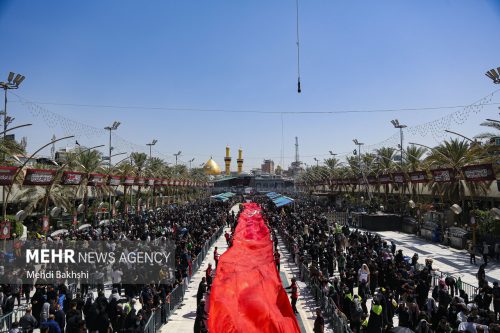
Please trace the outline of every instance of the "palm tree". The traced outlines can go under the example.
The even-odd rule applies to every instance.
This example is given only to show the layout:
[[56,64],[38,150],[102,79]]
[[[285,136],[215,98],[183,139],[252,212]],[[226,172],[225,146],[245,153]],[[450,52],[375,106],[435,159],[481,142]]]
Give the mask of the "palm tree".
[[17,155],[26,155],[25,147],[16,141],[8,139],[0,139],[0,162],[4,165],[11,165],[15,163],[13,159],[8,157],[13,157]]
[[[71,169],[82,172],[86,175],[83,179],[79,187],[77,188],[76,193],[83,189],[84,218],[84,222],[87,218],[88,206],[88,196],[89,188],[88,183],[89,179],[89,175],[93,173],[106,173],[102,164],[102,153],[96,150],[90,150],[81,153],[77,153],[76,157],[72,159],[70,156],[68,166]],[[94,196],[103,195],[107,189],[103,187],[93,187],[91,190]]]
[[[28,202],[24,209],[29,213],[33,212],[39,208],[42,208],[44,215],[47,215],[48,207],[50,203],[63,208],[67,211],[71,211],[72,205],[70,198],[72,197],[71,188],[68,186],[64,186],[60,184],[62,173],[62,168],[57,171],[57,173],[52,184],[47,186],[33,186],[25,187],[16,194],[16,200]],[[54,169],[45,165],[38,165],[37,168],[42,169]]]
[[[128,162],[121,163],[117,169],[119,175],[123,177],[130,177],[135,175],[136,169],[133,164],[127,161]],[[125,208],[126,205],[128,200],[127,197],[127,191],[129,186],[124,186],[124,190],[123,194],[124,198],[123,202]]]
[[491,121],[487,121],[480,124],[482,126],[494,129],[497,133],[487,132],[485,132],[475,136],[476,139],[488,139],[488,141],[495,137],[496,137],[500,136],[500,123]]
[[[413,145],[409,145],[404,152],[404,161],[405,169],[409,172],[420,171],[423,167],[422,168],[423,157],[427,151],[426,148]],[[411,184],[412,195],[417,196],[419,195],[419,191],[418,191],[420,184]]]
[[479,194],[486,194],[492,181],[482,182],[467,182],[464,178],[461,168],[467,165],[487,162],[491,162],[491,157],[486,154],[486,147],[475,143],[471,144],[464,140],[453,139],[449,141],[445,141],[438,146],[432,149],[430,154],[424,162],[431,168],[452,168],[456,176],[451,182],[443,183],[437,183],[432,180],[428,185],[434,194],[439,194],[442,198],[446,198],[451,202],[461,202],[464,207],[465,192],[467,188],[471,196],[475,196]]
[[[144,172],[147,165],[148,156],[144,153],[132,152],[134,153],[131,153],[130,157],[136,170],[136,173],[135,171],[137,177],[144,177]],[[136,200],[137,204],[141,195],[141,186],[138,186]]]
[[[155,157],[149,159],[147,164],[146,166],[145,173],[146,177],[157,178],[163,178],[167,165],[165,161],[159,158]],[[150,190],[153,202],[155,202],[156,188],[156,186],[153,186]]]

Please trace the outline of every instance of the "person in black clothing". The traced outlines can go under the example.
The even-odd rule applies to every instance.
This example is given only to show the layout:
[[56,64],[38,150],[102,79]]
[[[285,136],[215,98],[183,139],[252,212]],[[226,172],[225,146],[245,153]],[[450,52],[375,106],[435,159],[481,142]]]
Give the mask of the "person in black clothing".
[[202,333],[205,328],[206,330],[206,326],[205,322],[207,319],[207,313],[205,309],[205,300],[201,300],[200,304],[197,308],[195,321],[194,326],[194,333]]
[[497,281],[496,280],[493,284],[492,293],[493,299],[493,303],[495,315],[495,317],[498,321],[498,315],[500,312],[500,289],[499,285]]
[[321,312],[321,309],[317,309],[316,312],[317,317],[316,318],[314,323],[314,327],[313,332],[316,333],[324,333],[325,320],[324,319]]
[[19,324],[22,329],[23,333],[32,333],[35,328],[37,327],[38,323],[38,322],[32,314],[32,309],[27,307],[25,315],[19,320]]
[[66,314],[66,333],[79,333],[80,322],[82,319],[81,310],[80,312],[77,308],[77,304],[74,300],[70,304],[70,308]]
[[202,277],[202,279],[199,285],[197,293],[197,306],[199,306],[201,301],[203,298],[207,290],[206,282],[206,278],[204,277]]
[[58,324],[61,330],[61,333],[64,333],[66,324],[65,315],[64,311],[62,310],[60,304],[56,304],[55,306],[55,310],[54,317],[55,315],[55,320]]
[[286,289],[290,289],[291,291],[291,304],[293,312],[296,314],[298,313],[296,306],[296,305],[298,298],[298,286],[295,278],[292,278],[291,280],[292,284],[288,287],[284,288]]

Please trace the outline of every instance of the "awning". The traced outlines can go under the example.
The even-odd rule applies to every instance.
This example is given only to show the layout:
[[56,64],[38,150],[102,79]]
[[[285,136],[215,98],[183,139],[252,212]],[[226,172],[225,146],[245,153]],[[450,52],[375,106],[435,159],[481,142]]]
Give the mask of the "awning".
[[235,194],[231,192],[227,192],[220,194],[211,196],[211,198],[216,200],[224,202],[228,200],[232,197],[236,195]]
[[277,207],[281,207],[290,204],[294,202],[294,200],[288,197],[284,196],[281,195],[274,192],[269,192],[271,193],[266,194],[273,202],[276,206]]

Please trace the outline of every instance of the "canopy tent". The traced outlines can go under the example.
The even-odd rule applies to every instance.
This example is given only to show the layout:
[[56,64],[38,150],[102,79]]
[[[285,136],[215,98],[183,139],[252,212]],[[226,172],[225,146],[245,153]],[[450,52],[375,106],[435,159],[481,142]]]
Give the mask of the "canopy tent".
[[231,192],[227,192],[220,194],[211,196],[211,198],[219,201],[223,201],[224,202],[228,200],[232,197],[236,195],[235,194]]
[[270,192],[265,195],[271,200],[272,200],[276,207],[281,207],[286,205],[291,204],[295,201],[294,200],[288,197],[278,194],[274,192]]

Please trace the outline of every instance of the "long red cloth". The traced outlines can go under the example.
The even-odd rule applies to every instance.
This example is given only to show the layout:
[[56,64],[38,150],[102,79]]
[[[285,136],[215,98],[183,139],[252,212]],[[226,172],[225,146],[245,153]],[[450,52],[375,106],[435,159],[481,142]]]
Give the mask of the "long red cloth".
[[273,254],[273,244],[270,238],[270,233],[263,219],[260,206],[254,203],[246,203],[238,221],[238,225],[235,231],[233,246],[222,255],[218,264],[216,276],[213,282],[210,295],[208,324],[210,333],[251,333],[255,332],[264,333],[288,333],[301,332],[275,265]]

